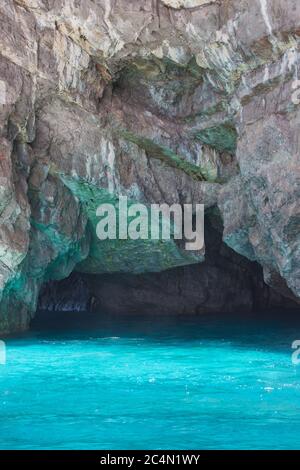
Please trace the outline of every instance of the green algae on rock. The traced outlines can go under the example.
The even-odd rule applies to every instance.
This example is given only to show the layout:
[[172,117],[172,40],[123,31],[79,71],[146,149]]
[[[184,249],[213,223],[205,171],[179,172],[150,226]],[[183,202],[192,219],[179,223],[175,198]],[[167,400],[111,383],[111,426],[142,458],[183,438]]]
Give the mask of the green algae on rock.
[[[115,207],[117,215],[117,232],[118,234],[119,213],[119,195],[98,187],[86,181],[74,178],[64,175],[60,175],[60,178],[73,194],[78,198],[87,214],[90,237],[90,249],[89,254],[86,259],[82,261],[77,265],[76,270],[89,273],[129,272],[136,273],[161,271],[175,267],[200,262],[203,258],[203,253],[197,254],[193,252],[189,252],[178,246],[173,239],[167,240],[151,240],[150,235],[151,228],[149,223],[149,239],[145,240],[141,239],[135,240],[128,239],[124,240],[119,239],[113,240],[99,240],[96,233],[96,228],[99,218],[96,214],[98,207],[102,204],[111,204]],[[127,205],[136,204],[137,201],[129,200]]]
[[122,130],[120,132],[120,136],[144,149],[147,155],[150,157],[158,159],[165,163],[165,164],[183,171],[190,176],[195,179],[201,181],[217,182],[217,178],[211,178],[211,174],[204,168],[198,166],[187,161],[183,158],[179,156],[170,149],[164,146],[158,144],[154,142],[149,138],[137,136],[130,132]]
[[233,155],[236,151],[237,141],[237,133],[235,129],[232,125],[228,124],[216,126],[210,128],[206,128],[195,132],[195,137],[205,144],[209,145],[219,151],[223,152],[227,152]]

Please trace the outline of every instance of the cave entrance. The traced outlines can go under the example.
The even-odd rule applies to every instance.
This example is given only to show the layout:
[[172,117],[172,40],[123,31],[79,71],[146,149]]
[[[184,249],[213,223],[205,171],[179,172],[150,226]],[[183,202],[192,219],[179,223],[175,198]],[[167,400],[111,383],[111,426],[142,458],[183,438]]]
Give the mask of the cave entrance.
[[93,320],[97,317],[140,316],[172,317],[225,313],[248,313],[279,308],[291,309],[295,307],[292,301],[281,296],[264,283],[262,269],[257,263],[251,262],[233,251],[222,242],[221,231],[210,228],[210,232],[206,236],[206,255],[203,263],[170,269],[165,271],[139,274],[119,273],[94,275],[74,272],[66,279],[45,284],[41,290],[35,322],[59,321]]

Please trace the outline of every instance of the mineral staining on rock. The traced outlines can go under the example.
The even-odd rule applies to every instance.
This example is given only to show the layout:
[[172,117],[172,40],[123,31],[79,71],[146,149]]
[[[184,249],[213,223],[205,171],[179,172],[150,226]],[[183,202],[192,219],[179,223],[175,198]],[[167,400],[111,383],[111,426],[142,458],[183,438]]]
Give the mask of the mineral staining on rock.
[[[100,273],[127,272],[134,273],[155,272],[162,271],[169,268],[199,262],[203,260],[202,254],[190,253],[178,247],[173,239],[167,240],[160,239],[156,240],[152,240],[149,233],[148,239],[131,240],[130,238],[124,240],[117,238],[116,240],[110,239],[99,241],[96,234],[96,229],[99,219],[96,214],[98,207],[102,204],[112,204],[116,210],[116,223],[117,221],[116,233],[119,234],[119,212],[118,195],[83,181],[61,175],[62,180],[72,193],[82,204],[87,216],[90,236],[90,249],[88,257],[76,266],[78,271],[89,273]],[[136,203],[136,201],[129,200],[129,206]],[[149,224],[149,231],[151,233],[151,224]],[[128,224],[127,213],[125,216]]]
[[216,126],[202,130],[196,133],[195,137],[219,151],[223,153],[225,151],[233,155],[236,151],[237,133],[235,128],[229,124],[223,124],[225,125]]
[[[8,0],[0,5],[0,332],[8,332],[26,328],[35,310],[41,284],[52,279],[65,279],[73,270],[116,271],[122,266],[112,266],[108,249],[95,245],[89,196],[75,189],[75,181],[95,189],[97,198],[104,194],[117,198],[122,193],[132,200],[147,203],[204,203],[208,212],[213,211],[219,227],[223,227],[223,239],[234,251],[261,264],[267,282],[284,295],[300,298],[300,246],[299,223],[300,173],[299,150],[299,107],[292,99],[294,83],[298,79],[300,7],[298,0],[241,0],[201,0],[121,1],[59,0],[53,3],[33,0]],[[158,247],[140,246],[138,261],[134,246],[118,246],[120,263],[127,266],[127,271],[138,272],[194,263],[174,242]]]
[[157,144],[150,139],[134,135],[135,134],[125,131],[121,131],[120,135],[125,139],[135,144],[146,152],[148,156],[155,158],[162,161],[167,165],[181,170],[193,178],[202,181],[210,179],[210,175],[208,175],[205,169],[184,160],[184,159],[177,155],[168,148]]

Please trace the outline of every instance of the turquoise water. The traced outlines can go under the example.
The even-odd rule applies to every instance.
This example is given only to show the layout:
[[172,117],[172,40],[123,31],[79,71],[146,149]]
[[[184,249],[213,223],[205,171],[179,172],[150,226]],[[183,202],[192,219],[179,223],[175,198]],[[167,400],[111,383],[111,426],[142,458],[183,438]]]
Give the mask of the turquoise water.
[[276,318],[243,320],[221,316],[216,318],[173,320],[139,320],[135,319],[90,321],[85,324],[82,319],[72,320],[58,328],[51,324],[46,328],[37,327],[28,334],[7,341],[7,364],[0,367],[0,449],[300,449],[300,367],[291,363],[291,342],[300,337],[300,322],[283,321]]

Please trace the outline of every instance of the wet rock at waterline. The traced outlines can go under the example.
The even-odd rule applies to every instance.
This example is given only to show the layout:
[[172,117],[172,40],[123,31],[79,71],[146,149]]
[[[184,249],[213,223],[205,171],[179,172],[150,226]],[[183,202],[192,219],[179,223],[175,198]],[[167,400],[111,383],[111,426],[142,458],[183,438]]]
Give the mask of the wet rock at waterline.
[[[94,237],[94,212],[98,197],[117,200],[121,194],[133,201],[145,203],[203,203],[222,232],[224,243],[242,256],[261,265],[265,279],[278,293],[294,300],[300,297],[300,245],[299,226],[300,171],[298,134],[300,115],[298,88],[300,6],[297,0],[264,1],[260,0],[188,1],[59,1],[47,3],[31,0],[8,0],[0,5],[0,329],[2,333],[26,329],[35,312],[40,288],[48,281],[66,279],[74,270],[97,275],[115,272],[143,273],[167,270],[204,261],[204,252],[197,261],[174,241],[154,247],[150,244],[107,243],[102,245]],[[199,287],[207,275],[204,264],[192,269],[199,270]],[[231,264],[224,261],[227,271],[231,270]],[[219,270],[221,286],[224,273]]]

